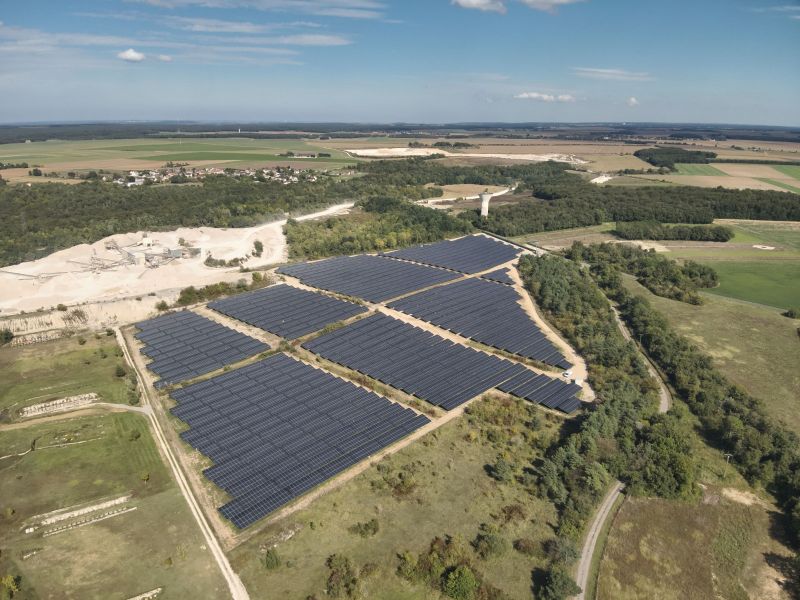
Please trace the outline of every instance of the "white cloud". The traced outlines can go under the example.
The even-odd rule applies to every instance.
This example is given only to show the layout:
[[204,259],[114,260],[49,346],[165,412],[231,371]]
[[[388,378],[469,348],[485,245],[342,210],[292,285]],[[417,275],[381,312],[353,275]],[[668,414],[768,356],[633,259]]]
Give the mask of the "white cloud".
[[321,34],[296,34],[272,38],[268,43],[282,44],[287,45],[310,46],[337,46],[348,45],[352,43],[350,40],[341,36]]
[[146,59],[144,54],[133,49],[134,48],[130,48],[126,50],[117,54],[117,57],[124,61],[129,62],[140,62]]
[[267,27],[263,25],[256,24],[249,22],[242,22],[203,18],[185,17],[169,17],[167,22],[177,28],[188,31],[199,32],[228,33],[257,33],[265,31]]
[[639,105],[640,104],[637,98],[632,96],[628,98],[626,102],[629,107],[635,107]]
[[[451,0],[452,4],[468,9],[474,9],[487,12],[491,12],[506,13],[506,4],[504,0]],[[530,8],[537,10],[554,13],[559,6],[572,4],[584,1],[585,0],[517,0],[521,3]]]
[[506,8],[501,0],[452,0],[452,4],[468,9],[474,9],[487,12],[491,12],[506,13]]
[[584,0],[519,0],[524,4],[529,7],[534,9],[553,13],[560,6],[581,2]]
[[359,19],[380,19],[384,17],[385,4],[376,0],[131,0],[136,2],[169,9],[196,6],[207,8],[225,9],[246,8],[267,11],[293,12],[324,16]]
[[537,92],[524,92],[514,96],[515,99],[531,100],[536,101],[550,103],[558,102],[559,103],[571,103],[576,101],[575,97],[569,94],[559,94],[559,95]]
[[168,55],[162,54],[161,54],[157,57],[159,61],[164,62],[172,62],[172,57]]
[[575,74],[581,77],[593,79],[624,81],[648,81],[654,78],[647,72],[633,72],[620,69],[596,68],[590,68],[576,67],[572,69]]

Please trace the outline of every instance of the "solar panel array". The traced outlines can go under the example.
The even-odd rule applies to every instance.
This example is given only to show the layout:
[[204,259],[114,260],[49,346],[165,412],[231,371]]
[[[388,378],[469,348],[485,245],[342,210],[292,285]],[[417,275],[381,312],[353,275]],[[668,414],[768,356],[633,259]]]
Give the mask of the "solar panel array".
[[320,261],[285,266],[279,268],[277,272],[294,277],[311,286],[365,299],[374,302],[380,302],[457,278],[457,274],[443,270],[372,255],[359,255],[332,258]]
[[503,268],[480,276],[481,277],[495,282],[502,283],[508,285],[514,285],[515,281],[510,276],[508,268]]
[[315,331],[319,330],[332,323],[344,320],[367,311],[366,307],[313,292],[282,284],[242,294],[225,299],[209,303],[209,307],[223,314],[290,340],[298,338]]
[[450,240],[407,248],[387,253],[386,255],[394,258],[412,261],[449,269],[469,274],[477,273],[512,260],[518,256],[520,250],[506,243],[481,235],[473,235],[454,240]]
[[581,402],[575,395],[582,389],[578,385],[537,374],[523,367],[518,365],[517,373],[509,379],[498,385],[498,389],[522,398],[568,414],[580,408]]
[[519,303],[520,296],[514,288],[480,278],[471,278],[421,292],[392,302],[389,306],[484,344],[561,368],[570,368],[570,364],[531,319]]
[[449,410],[494,387],[511,376],[511,372],[517,364],[455,343],[388,316],[377,314],[305,343],[305,348],[330,360],[360,372],[389,385]]
[[162,316],[135,324],[141,331],[134,335],[146,345],[140,351],[153,360],[146,367],[161,378],[154,386],[161,387],[202,375],[268,350],[268,345],[190,311],[183,311]]
[[429,423],[429,418],[281,353],[264,360],[176,391],[172,395],[179,404],[171,411],[191,427],[181,435],[187,442],[214,461],[214,465],[203,472],[208,478],[234,498],[218,510],[239,528],[247,526],[351,466]]

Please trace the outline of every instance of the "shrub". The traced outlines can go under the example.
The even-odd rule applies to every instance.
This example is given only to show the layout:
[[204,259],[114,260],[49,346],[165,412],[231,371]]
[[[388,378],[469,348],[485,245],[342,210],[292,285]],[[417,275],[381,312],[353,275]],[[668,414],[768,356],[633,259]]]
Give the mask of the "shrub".
[[515,550],[525,555],[532,556],[536,554],[538,545],[537,543],[529,538],[521,538],[516,540],[513,545]]
[[67,311],[67,306],[61,303],[59,303],[56,308],[59,311],[63,312]]
[[502,555],[507,551],[508,547],[507,541],[498,533],[494,527],[485,524],[481,526],[481,533],[478,534],[472,544],[477,554],[484,560]]
[[0,345],[4,345],[10,343],[14,337],[14,335],[10,329],[6,328],[0,330]]
[[160,300],[155,306],[155,308],[159,311],[166,311],[170,308],[169,307],[168,303],[164,300]]
[[564,600],[581,592],[581,589],[564,569],[559,567],[552,567],[545,577],[540,593],[537,597],[543,600]]
[[783,316],[794,319],[800,318],[800,308],[798,308],[792,307],[782,313]]
[[127,372],[125,368],[121,365],[117,365],[115,369],[115,373],[116,377],[121,378],[126,376]]
[[371,537],[377,534],[379,530],[379,522],[375,518],[363,523],[357,523],[349,528],[349,532],[359,535],[364,538]]
[[262,564],[265,569],[270,570],[274,570],[281,566],[281,560],[279,554],[275,548],[270,548],[261,559]]
[[334,554],[327,559],[326,564],[330,570],[329,576],[327,582],[327,589],[328,595],[334,598],[351,598],[355,596],[357,592],[358,580],[355,572],[349,559],[339,554]]

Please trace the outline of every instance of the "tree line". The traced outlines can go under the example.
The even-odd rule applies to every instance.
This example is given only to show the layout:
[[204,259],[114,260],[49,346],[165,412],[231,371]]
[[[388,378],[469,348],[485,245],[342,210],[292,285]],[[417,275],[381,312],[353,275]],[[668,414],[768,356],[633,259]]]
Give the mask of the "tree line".
[[680,240],[726,242],[733,238],[734,234],[733,230],[729,227],[718,225],[666,225],[657,221],[633,221],[631,222],[617,222],[615,228],[612,233],[619,238],[629,240]]
[[622,317],[652,359],[669,378],[672,385],[701,423],[702,432],[712,445],[731,455],[731,461],[750,483],[763,485],[775,496],[784,512],[788,531],[796,548],[800,546],[800,438],[767,415],[763,403],[731,382],[716,369],[711,358],[687,339],[674,331],[666,319],[644,299],[632,296],[623,286],[619,273],[612,275],[617,266],[598,257],[591,269],[597,281],[618,306]]

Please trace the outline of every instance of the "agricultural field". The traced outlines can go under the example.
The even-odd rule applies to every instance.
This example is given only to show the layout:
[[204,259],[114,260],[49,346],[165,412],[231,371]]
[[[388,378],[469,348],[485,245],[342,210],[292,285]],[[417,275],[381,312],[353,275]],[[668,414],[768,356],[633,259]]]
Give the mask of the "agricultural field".
[[[106,598],[122,600],[162,587],[160,598],[222,597],[227,590],[184,500],[166,470],[142,415],[116,414],[76,417],[19,427],[7,425],[0,438],[0,487],[3,491],[0,510],[1,573],[21,577],[21,598]],[[84,514],[68,514],[85,508]],[[26,527],[36,528],[25,534]],[[55,522],[45,524],[46,517]]]
[[[168,161],[188,162],[192,166],[242,167],[249,166],[292,166],[296,168],[313,168],[324,169],[337,168],[356,162],[341,151],[327,149],[314,142],[299,140],[260,140],[244,138],[190,139],[147,139],[68,141],[53,140],[44,142],[0,145],[0,162],[26,162],[31,166],[41,166],[43,171],[69,172],[83,172],[102,169],[112,171],[158,168]],[[42,177],[29,177],[26,169],[10,169],[2,172],[3,176],[11,181],[41,181]],[[332,157],[298,158],[278,156],[287,152],[304,153],[330,153]]]
[[676,167],[676,173],[664,175],[648,175],[636,176],[642,180],[661,181],[676,184],[706,187],[715,187],[719,186],[738,189],[767,189],[800,193],[800,167],[792,165],[780,165],[729,163],[699,164],[684,164],[678,163]]
[[723,176],[726,174],[710,164],[682,164],[680,163],[675,165],[678,175],[696,175],[719,176]]
[[769,414],[800,434],[800,358],[800,339],[797,334],[798,322],[781,316],[779,310],[704,293],[704,305],[696,306],[655,296],[630,277],[624,277],[625,285],[630,292],[647,299],[664,316],[677,331],[695,343],[713,358],[715,366],[728,378],[754,396],[762,400]]
[[[434,537],[454,536],[462,542],[473,565],[491,583],[515,599],[530,596],[532,571],[546,564],[541,543],[551,538],[556,516],[553,504],[536,498],[515,481],[502,483],[489,476],[488,467],[502,455],[512,462],[517,472],[540,454],[540,450],[555,433],[561,420],[519,400],[504,400],[494,395],[472,403],[467,416],[454,420],[392,456],[377,463],[341,487],[315,500],[313,504],[266,528],[232,551],[231,560],[254,599],[270,593],[287,598],[323,597],[329,571],[324,562],[335,552],[350,559],[357,572],[364,597],[382,600],[405,598],[440,598],[439,594],[423,583],[406,581],[397,575],[398,553],[425,551]],[[503,549],[496,555],[480,559],[469,543],[475,539],[483,522],[495,527],[505,541]],[[522,538],[532,539],[535,550],[531,557],[511,548],[513,541]],[[265,568],[265,553],[273,544],[280,559],[278,567]],[[377,521],[377,532],[360,535],[353,526],[373,520]]]
[[24,407],[70,396],[95,392],[104,402],[127,403],[131,398],[131,386],[125,373],[117,374],[117,366],[125,368],[121,350],[118,346],[115,337],[102,333],[97,336],[89,334],[70,337],[24,346],[0,348],[0,420],[14,419],[18,411]]

